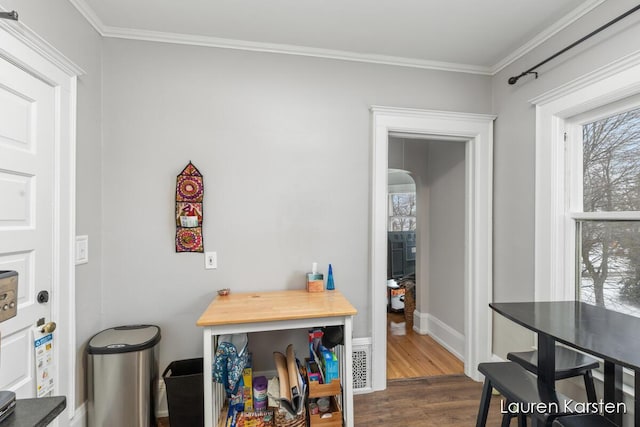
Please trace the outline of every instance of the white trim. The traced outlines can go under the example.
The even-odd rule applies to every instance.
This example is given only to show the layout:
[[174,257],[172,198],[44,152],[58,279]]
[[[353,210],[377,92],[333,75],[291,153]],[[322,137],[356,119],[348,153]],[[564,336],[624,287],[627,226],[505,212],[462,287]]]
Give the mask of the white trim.
[[[575,298],[574,290],[565,283],[575,283],[575,249],[574,240],[570,238],[573,228],[571,216],[565,189],[567,177],[564,136],[564,131],[573,132],[568,119],[602,106],[640,93],[640,50],[604,67],[598,69],[532,100],[536,105],[535,209],[535,258],[534,269],[535,297],[536,301],[553,300],[569,300]],[[621,214],[611,214],[613,219],[620,219],[613,217]],[[579,214],[587,217],[591,214]]]
[[591,0],[583,3],[573,10],[545,29],[507,56],[491,67],[491,74],[495,75],[503,69],[517,60],[521,58],[581,18],[604,2],[606,0]]
[[492,354],[491,358],[491,362],[505,362],[506,360],[499,356],[495,354]]
[[[40,56],[50,62],[69,76],[78,76],[86,74],[84,70],[79,67],[49,43],[20,21],[0,20],[0,28],[28,47]],[[11,61],[12,58],[6,57],[4,58]],[[0,11],[5,9],[0,6]]]
[[[388,136],[394,138],[409,139],[424,139],[424,135],[410,133],[391,132]],[[449,136],[439,136],[437,141],[449,141],[466,142],[465,138]]]
[[464,335],[434,316],[428,313],[421,313],[416,310],[413,318],[419,320],[413,324],[418,333],[423,335],[427,334],[451,353],[460,360],[464,362],[464,357],[465,339]]
[[214,37],[136,29],[105,25],[93,8],[84,0],[68,0],[93,27],[102,37],[117,38],[199,46],[284,54],[350,61],[380,64],[395,66],[486,75],[495,75],[506,67],[527,54],[560,32],[603,3],[606,0],[588,0],[539,33],[530,40],[492,66],[487,66],[429,60],[424,59],[365,53],[282,44],[230,39]]
[[87,405],[86,400],[77,408],[71,419],[69,426],[72,427],[83,427],[87,425]]
[[371,346],[372,342],[372,338],[370,337],[362,337],[360,338],[353,338],[352,341],[352,346],[353,348],[358,347],[364,347]]
[[640,64],[640,50],[636,51],[607,64],[562,85],[546,92],[529,100],[530,104],[541,105],[548,104],[561,98],[567,96],[596,82],[606,79],[630,68],[632,68]]
[[93,9],[83,0],[68,0],[80,13],[98,33],[102,36],[104,36],[104,28],[106,27],[100,18]]
[[640,211],[614,211],[610,212],[570,212],[570,218],[576,220],[587,220],[610,221],[640,221]]
[[465,375],[478,380],[477,363],[490,360],[491,352],[492,320],[488,306],[492,296],[492,201],[493,121],[496,116],[490,115],[372,106],[371,197],[370,266],[371,323],[372,327],[372,390],[382,390],[386,388],[386,296],[378,290],[386,287],[387,246],[387,192],[388,138],[389,132],[407,132],[432,136],[457,136],[467,139],[466,147],[465,262]]
[[[155,416],[157,418],[169,417],[168,406],[166,391],[166,385],[163,378],[159,377],[157,380],[154,399],[155,399],[155,406],[154,404]],[[255,373],[253,374],[257,376],[259,374]]]
[[75,267],[74,262],[75,220],[75,167],[76,135],[76,98],[77,74],[83,71],[76,66],[23,24],[0,20],[0,58],[10,62],[51,86],[55,92],[55,110],[53,216],[54,223],[53,238],[54,251],[53,260],[51,319],[59,325],[54,353],[54,357],[58,362],[55,375],[59,379],[54,389],[55,394],[66,396],[69,417],[73,416],[75,409],[76,339],[75,320]]
[[376,54],[368,54],[348,51],[282,44],[250,41],[184,34],[126,28],[112,27],[106,26],[103,33],[104,37],[188,45],[281,54],[360,62],[445,71],[487,75],[491,74],[488,67],[473,65],[395,56]]

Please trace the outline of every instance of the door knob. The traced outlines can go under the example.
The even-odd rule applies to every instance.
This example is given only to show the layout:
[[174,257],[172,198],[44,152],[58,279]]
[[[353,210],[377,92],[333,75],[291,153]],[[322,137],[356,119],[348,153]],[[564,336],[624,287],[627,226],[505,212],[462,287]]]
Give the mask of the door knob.
[[49,295],[48,291],[44,290],[38,293],[37,298],[38,303],[45,303],[49,301]]
[[57,326],[55,322],[48,322],[42,327],[41,332],[45,333],[49,333],[53,332],[56,328],[56,326]]

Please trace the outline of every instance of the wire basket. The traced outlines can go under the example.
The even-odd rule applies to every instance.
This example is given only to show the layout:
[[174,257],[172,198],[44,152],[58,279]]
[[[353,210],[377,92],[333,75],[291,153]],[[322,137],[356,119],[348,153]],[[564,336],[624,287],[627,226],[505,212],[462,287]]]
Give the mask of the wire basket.
[[400,283],[400,287],[404,287],[405,291],[404,300],[404,314],[405,318],[406,330],[409,331],[413,330],[413,314],[415,310],[416,306],[415,296],[416,292],[415,283],[412,279],[403,279]]
[[275,427],[306,427],[306,408],[303,408],[302,412],[299,415],[293,416],[285,410],[278,407],[275,411]]

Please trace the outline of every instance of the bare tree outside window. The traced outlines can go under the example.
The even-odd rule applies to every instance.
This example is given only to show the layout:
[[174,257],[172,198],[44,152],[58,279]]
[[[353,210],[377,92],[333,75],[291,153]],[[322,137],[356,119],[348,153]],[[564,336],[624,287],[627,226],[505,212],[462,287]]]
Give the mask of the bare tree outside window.
[[[591,122],[583,126],[583,211],[590,212],[640,211],[640,108]],[[624,221],[585,220],[579,221],[581,265],[580,284],[580,298],[594,304],[640,315],[640,221]]]
[[389,220],[388,231],[411,231],[416,229],[416,192],[410,193],[389,193]]

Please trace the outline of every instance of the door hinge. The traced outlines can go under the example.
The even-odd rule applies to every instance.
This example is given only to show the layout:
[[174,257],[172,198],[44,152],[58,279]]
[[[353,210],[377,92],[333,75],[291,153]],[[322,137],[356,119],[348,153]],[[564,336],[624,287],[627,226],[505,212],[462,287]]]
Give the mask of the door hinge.
[[564,142],[567,142],[568,137],[567,132],[566,133],[565,131],[563,136]]

